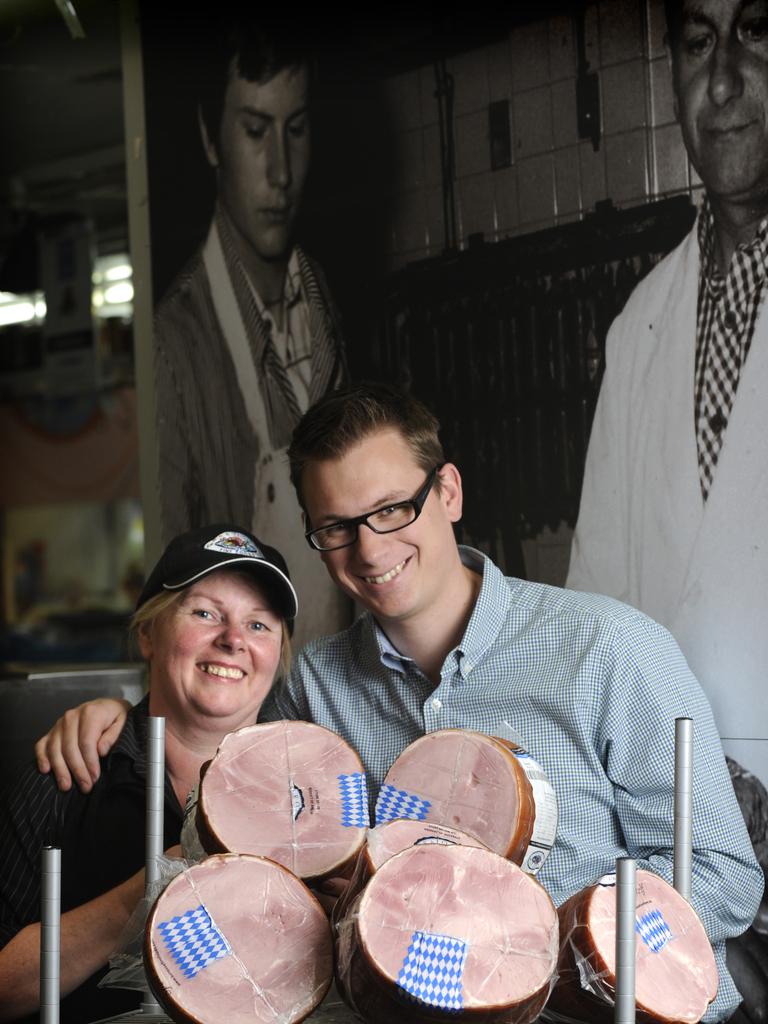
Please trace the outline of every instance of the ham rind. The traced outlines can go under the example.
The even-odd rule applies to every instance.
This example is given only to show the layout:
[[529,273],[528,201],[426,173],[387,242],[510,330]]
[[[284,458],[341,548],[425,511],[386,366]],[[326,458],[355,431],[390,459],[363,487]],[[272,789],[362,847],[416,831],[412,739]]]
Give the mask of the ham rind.
[[248,727],[226,736],[200,782],[197,827],[203,848],[208,852],[252,853],[273,859],[307,881],[340,874],[350,869],[366,837],[368,822],[368,806],[363,766],[356,752],[338,736],[323,727],[298,721],[281,721]]
[[557,912],[543,887],[511,862],[490,851],[470,846],[416,845],[382,863],[338,929],[337,984],[342,997],[370,1024],[445,1019],[445,1015],[491,1024],[528,1024],[540,1013],[549,993],[557,960],[558,940]]
[[146,926],[144,961],[151,990],[168,1015],[179,1024],[293,1024],[302,1020],[318,1006],[331,984],[333,969],[332,939],[325,912],[306,886],[285,868],[267,859],[246,855],[217,855],[189,868],[172,880],[153,905]]
[[[713,951],[703,926],[692,907],[670,884],[647,870],[637,870],[637,882],[635,991],[637,1021],[670,1024],[693,1024],[700,1020],[717,993],[718,973]],[[576,1016],[608,1024],[613,1020],[616,977],[615,934],[616,897],[615,876],[610,875],[570,898],[559,908],[561,943],[559,979],[547,1008],[566,1016]]]
[[[426,735],[407,747],[392,765],[383,783],[376,806],[376,825],[397,818],[408,818],[436,823],[472,834],[493,850],[520,865],[528,853],[536,819],[537,808],[532,787],[512,744],[476,732],[461,730],[440,730]],[[549,846],[544,845],[529,870],[534,871],[540,868],[553,842],[556,823],[556,804]]]
[[479,840],[457,829],[453,829],[430,822],[424,822],[407,819],[396,819],[370,830],[356,861],[349,884],[344,892],[334,905],[332,915],[332,922],[335,928],[348,911],[352,903],[381,864],[403,850],[416,845],[462,845],[488,849]]

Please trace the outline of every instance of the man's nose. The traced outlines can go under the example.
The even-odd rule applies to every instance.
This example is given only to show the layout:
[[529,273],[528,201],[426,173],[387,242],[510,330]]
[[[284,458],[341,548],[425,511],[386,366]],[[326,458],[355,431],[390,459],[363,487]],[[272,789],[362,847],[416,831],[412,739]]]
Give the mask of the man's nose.
[[741,68],[742,52],[741,44],[737,40],[725,39],[718,42],[712,54],[709,81],[709,95],[714,105],[723,106],[730,100],[741,95],[743,88],[743,80]]
[[363,523],[358,525],[358,534],[356,544],[357,552],[360,559],[369,563],[374,564],[386,541],[386,536],[375,532],[366,524]]
[[290,149],[284,133],[276,131],[273,136],[269,154],[268,177],[270,185],[276,188],[285,189],[289,187],[292,179]]

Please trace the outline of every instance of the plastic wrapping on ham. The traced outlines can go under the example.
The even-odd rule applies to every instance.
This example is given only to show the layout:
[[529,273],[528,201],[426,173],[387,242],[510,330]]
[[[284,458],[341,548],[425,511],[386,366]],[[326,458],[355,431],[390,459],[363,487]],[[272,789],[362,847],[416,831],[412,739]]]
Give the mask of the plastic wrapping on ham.
[[526,751],[507,740],[466,730],[441,730],[429,733],[406,748],[387,773],[376,804],[376,825],[398,818],[427,821],[458,829],[475,836],[488,847],[532,873],[540,869],[554,844],[558,814],[555,794],[543,770]]
[[[299,721],[279,721],[244,728],[226,736],[204,774],[199,787],[195,824],[200,843],[207,853],[225,852],[250,853],[273,859],[307,881],[340,874],[349,871],[366,837],[369,819],[365,775],[358,754],[341,738],[323,727]],[[182,851],[192,859],[200,859],[188,826],[182,832]]]
[[383,861],[337,928],[337,986],[344,1000],[370,1024],[451,1018],[470,1019],[481,1024],[528,1024],[538,1016],[551,990],[558,952],[558,919],[554,905],[542,886],[510,861],[488,850],[463,845],[417,844]]
[[462,845],[488,849],[478,839],[457,829],[448,828],[435,823],[404,819],[396,819],[370,830],[356,861],[349,884],[343,894],[335,903],[332,915],[332,922],[335,927],[347,913],[350,907],[379,866],[396,854],[409,847],[419,845]]
[[[637,870],[637,881],[635,994],[637,1021],[693,1024],[700,1020],[717,993],[718,973],[713,951],[703,926],[693,908],[668,882],[648,871]],[[616,950],[615,946],[616,892],[614,873],[571,897],[559,908],[561,947],[558,969],[559,979],[546,1010],[547,1019],[556,1022],[589,1020],[609,1024],[614,1018]]]
[[333,973],[333,952],[330,928],[323,908],[303,883],[285,868],[264,858],[229,854],[212,856],[179,874],[158,897],[147,919],[144,960],[150,987],[167,1014],[179,1024],[294,1024],[304,1019],[319,1005],[330,985]]

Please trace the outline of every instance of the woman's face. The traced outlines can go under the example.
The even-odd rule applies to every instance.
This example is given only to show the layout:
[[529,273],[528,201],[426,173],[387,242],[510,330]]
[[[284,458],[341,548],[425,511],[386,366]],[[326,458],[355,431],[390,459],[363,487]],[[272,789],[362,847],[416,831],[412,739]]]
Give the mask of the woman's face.
[[272,609],[264,593],[256,583],[235,572],[223,570],[209,574],[186,590],[181,600],[140,630],[139,639],[142,654],[149,664],[151,710],[153,715],[164,715],[179,725],[183,723],[227,732],[255,721],[258,710],[271,687],[279,664],[282,639],[282,619]]

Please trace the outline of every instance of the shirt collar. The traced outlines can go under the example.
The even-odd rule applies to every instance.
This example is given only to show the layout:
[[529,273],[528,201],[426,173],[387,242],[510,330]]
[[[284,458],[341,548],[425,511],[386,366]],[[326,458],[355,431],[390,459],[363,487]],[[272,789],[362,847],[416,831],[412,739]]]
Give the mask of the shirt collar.
[[[295,247],[291,253],[286,271],[283,288],[284,309],[288,310],[297,304],[302,296],[302,282],[300,266],[297,252]],[[269,310],[264,304],[260,295],[248,278],[258,311],[262,318],[274,320]]]
[[[478,597],[461,641],[448,656],[455,658],[458,670],[465,679],[495,641],[506,619],[511,599],[510,591],[504,576],[495,564],[479,550],[459,544],[459,552],[463,565],[482,576],[482,581]],[[413,660],[398,651],[374,619],[374,631],[380,654],[381,663],[386,667],[402,673],[407,665],[413,664]]]
[[125,724],[116,742],[107,756],[108,760],[116,756],[126,756],[132,763],[137,775],[145,778],[147,773],[146,760],[146,752],[148,728],[149,698],[148,693],[139,703],[129,710]]
[[[727,277],[730,277],[734,269],[738,265],[745,280],[747,293],[751,293],[765,280],[768,263],[768,216],[760,222],[754,238],[750,242],[738,244]],[[697,223],[697,232],[701,258],[701,275],[709,290],[715,295],[719,295],[727,280],[720,272],[716,257],[716,235],[714,218],[709,200],[705,197],[701,207]]]

